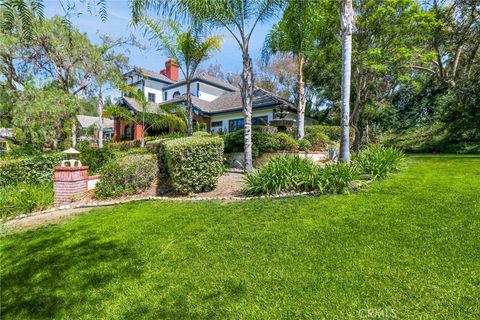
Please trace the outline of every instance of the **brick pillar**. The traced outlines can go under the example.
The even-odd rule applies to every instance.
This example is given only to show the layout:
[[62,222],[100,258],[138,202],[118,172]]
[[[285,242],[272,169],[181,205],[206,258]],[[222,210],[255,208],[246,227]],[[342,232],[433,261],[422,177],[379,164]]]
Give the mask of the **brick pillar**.
[[68,204],[82,197],[88,191],[88,166],[72,167],[66,167],[56,166],[54,169],[54,205],[56,206]]
[[136,140],[141,140],[142,138],[143,129],[143,125],[140,123],[135,123],[134,126],[134,134],[133,139]]

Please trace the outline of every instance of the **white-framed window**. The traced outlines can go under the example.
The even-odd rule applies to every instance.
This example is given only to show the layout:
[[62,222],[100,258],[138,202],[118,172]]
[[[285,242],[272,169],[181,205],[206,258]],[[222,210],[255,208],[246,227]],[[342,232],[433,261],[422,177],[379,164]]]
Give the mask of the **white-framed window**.
[[149,92],[148,95],[148,101],[153,102],[157,101],[156,100],[156,94],[154,93]]
[[172,97],[174,98],[180,95],[180,92],[178,91],[176,91],[174,92]]
[[214,127],[223,127],[223,121],[212,121],[211,124],[212,129]]

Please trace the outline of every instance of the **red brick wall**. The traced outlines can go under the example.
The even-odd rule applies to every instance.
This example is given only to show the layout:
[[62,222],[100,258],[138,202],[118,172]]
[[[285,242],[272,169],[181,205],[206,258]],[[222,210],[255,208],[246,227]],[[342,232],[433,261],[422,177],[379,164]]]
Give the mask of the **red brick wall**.
[[55,206],[67,204],[82,197],[88,191],[88,166],[76,167],[62,167],[58,166],[53,168],[55,172],[54,177],[54,202]]

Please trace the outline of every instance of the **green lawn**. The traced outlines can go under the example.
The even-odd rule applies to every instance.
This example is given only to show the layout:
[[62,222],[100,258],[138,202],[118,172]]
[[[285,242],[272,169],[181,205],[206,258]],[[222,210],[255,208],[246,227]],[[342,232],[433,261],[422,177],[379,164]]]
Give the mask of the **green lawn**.
[[374,183],[365,191],[350,195],[327,196],[225,203],[217,202],[178,203],[154,201],[128,204],[113,208],[99,209],[63,224],[10,235],[1,239],[1,319],[164,319],[268,319],[359,319],[374,315],[400,319],[480,319],[480,156],[414,156],[409,158],[406,169],[384,181]]

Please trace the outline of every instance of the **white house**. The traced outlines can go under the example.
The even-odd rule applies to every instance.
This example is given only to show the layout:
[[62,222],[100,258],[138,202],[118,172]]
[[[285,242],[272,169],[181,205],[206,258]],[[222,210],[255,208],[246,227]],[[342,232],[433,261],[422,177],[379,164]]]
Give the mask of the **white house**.
[[[192,79],[191,88],[194,116],[194,122],[204,123],[209,131],[216,131],[231,132],[243,128],[244,124],[244,118],[242,112],[242,101],[239,88],[210,76],[206,74],[201,74]],[[186,104],[186,82],[179,79],[179,72],[178,65],[175,61],[170,59],[165,64],[165,68],[158,73],[153,71],[137,68],[123,75],[126,84],[143,91],[150,102],[147,108],[147,112],[158,113],[160,104],[171,103]],[[296,119],[296,109],[292,103],[272,93],[262,89],[256,89],[254,92],[252,121],[254,125],[268,125],[275,117],[275,109],[280,106],[284,106],[289,112],[286,119]],[[141,124],[128,124],[116,119],[114,126],[114,135],[115,141],[135,139],[140,139],[142,129]],[[142,111],[135,100],[126,96],[122,96],[118,103],[132,112]]]

